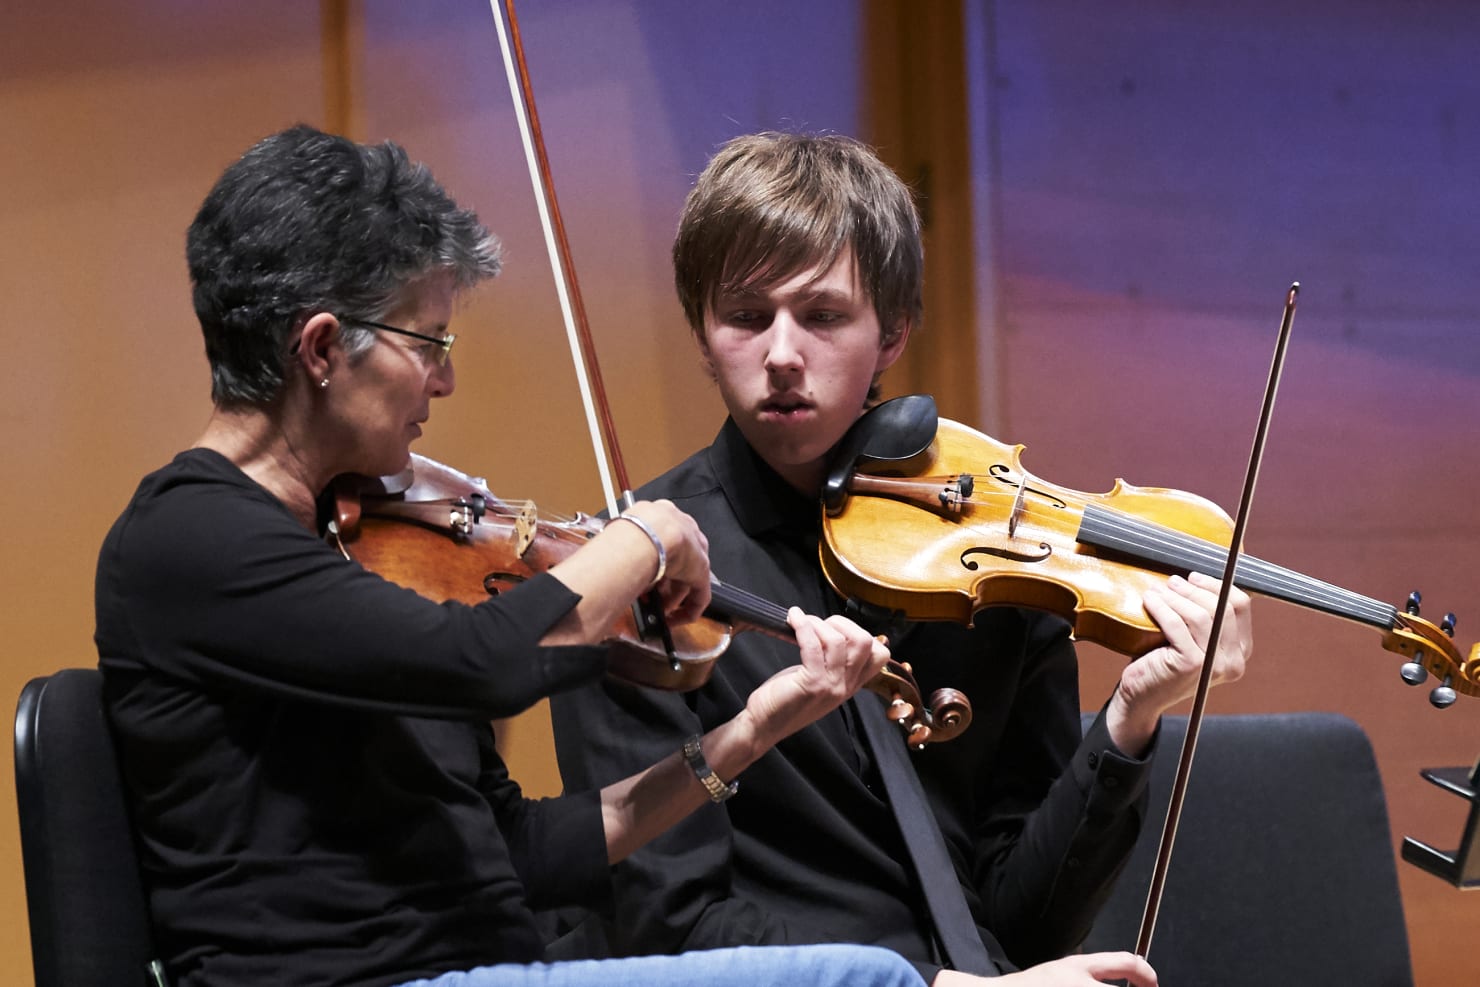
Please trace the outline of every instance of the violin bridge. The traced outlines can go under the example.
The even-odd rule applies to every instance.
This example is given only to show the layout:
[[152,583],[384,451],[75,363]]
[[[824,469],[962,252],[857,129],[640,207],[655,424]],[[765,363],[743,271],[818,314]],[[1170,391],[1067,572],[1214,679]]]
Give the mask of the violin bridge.
[[1022,513],[1026,488],[1026,482],[1020,482],[1017,486],[1017,491],[1011,509],[1008,522],[1008,538],[1013,539]]
[[526,503],[521,509],[515,519],[514,525],[516,536],[515,552],[518,557],[522,558],[533,542],[538,528],[538,521],[535,506],[531,503]]

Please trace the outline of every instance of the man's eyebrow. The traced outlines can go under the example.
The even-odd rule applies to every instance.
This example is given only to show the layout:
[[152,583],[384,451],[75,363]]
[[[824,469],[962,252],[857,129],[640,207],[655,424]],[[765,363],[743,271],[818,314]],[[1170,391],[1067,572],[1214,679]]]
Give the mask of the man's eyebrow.
[[[851,292],[834,288],[810,288],[804,286],[795,293],[794,298],[803,304],[818,304],[849,305],[855,300]],[[749,303],[769,300],[770,296],[768,291],[755,288],[718,291],[715,296],[716,303]]]
[[748,288],[746,289],[728,290],[722,289],[715,292],[714,296],[715,302],[745,302],[765,298],[765,293],[756,289]]
[[809,303],[850,304],[853,300],[852,292],[831,288],[816,288],[800,292],[798,296],[801,300]]

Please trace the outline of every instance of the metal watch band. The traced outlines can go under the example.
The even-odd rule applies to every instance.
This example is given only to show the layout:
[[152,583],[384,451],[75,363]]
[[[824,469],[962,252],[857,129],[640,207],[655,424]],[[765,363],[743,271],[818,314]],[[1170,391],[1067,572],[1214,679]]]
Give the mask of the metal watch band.
[[700,737],[695,735],[688,738],[683,745],[682,752],[684,758],[708,793],[710,800],[716,803],[721,803],[735,795],[738,790],[738,781],[732,781],[727,784],[718,777],[705,759],[702,749]]

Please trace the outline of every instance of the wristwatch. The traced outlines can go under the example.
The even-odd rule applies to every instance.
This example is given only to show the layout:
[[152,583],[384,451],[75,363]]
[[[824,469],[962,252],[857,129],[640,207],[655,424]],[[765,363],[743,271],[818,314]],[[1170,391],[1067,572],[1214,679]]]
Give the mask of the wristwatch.
[[735,795],[738,790],[738,781],[733,781],[726,784],[717,776],[704,757],[700,737],[695,735],[688,738],[683,745],[682,752],[684,758],[707,791],[711,802],[721,803]]

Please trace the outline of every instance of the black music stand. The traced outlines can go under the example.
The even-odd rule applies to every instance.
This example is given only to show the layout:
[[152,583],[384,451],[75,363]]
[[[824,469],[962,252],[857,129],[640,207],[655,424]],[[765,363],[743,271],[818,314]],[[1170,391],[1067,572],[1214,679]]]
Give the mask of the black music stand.
[[1470,810],[1458,850],[1445,853],[1411,837],[1404,837],[1401,853],[1403,859],[1463,890],[1480,889],[1480,841],[1476,838],[1480,827],[1480,798],[1476,794],[1480,787],[1480,759],[1473,768],[1455,767],[1422,769],[1421,776],[1432,783],[1465,799],[1470,803]]

